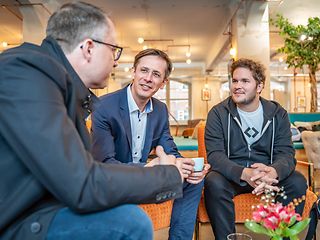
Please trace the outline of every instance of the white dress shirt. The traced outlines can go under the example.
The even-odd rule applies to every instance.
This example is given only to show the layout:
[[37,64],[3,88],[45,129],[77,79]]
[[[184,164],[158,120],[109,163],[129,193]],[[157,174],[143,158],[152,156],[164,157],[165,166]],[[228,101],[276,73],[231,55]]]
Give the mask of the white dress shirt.
[[146,133],[147,118],[147,114],[153,111],[153,109],[152,100],[150,99],[147,104],[143,112],[140,112],[140,111],[134,99],[133,98],[131,91],[131,86],[130,84],[127,88],[127,94],[129,113],[131,126],[132,142],[132,158],[134,163],[140,163],[142,156],[142,151],[144,146]]

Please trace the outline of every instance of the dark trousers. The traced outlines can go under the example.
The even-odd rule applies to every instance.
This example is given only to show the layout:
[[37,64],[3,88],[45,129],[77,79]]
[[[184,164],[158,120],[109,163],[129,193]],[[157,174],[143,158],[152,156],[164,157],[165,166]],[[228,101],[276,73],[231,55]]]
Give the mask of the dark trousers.
[[[204,187],[206,209],[209,217],[214,235],[216,240],[225,240],[228,234],[235,232],[235,213],[233,200],[234,196],[244,193],[250,193],[253,189],[250,185],[242,186],[228,180],[224,176],[217,172],[211,171],[207,176],[205,180],[205,189]],[[278,186],[283,186],[287,197],[287,199],[280,198],[276,200],[286,205],[291,202],[294,198],[298,198],[306,194],[307,185],[304,176],[300,173],[295,171],[288,177],[279,183]],[[304,201],[296,207],[296,212],[302,214],[304,206]]]

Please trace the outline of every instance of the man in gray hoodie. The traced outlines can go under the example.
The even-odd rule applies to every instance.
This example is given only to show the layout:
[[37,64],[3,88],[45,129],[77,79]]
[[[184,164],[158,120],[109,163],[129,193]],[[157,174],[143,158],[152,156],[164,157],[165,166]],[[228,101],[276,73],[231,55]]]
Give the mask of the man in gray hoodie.
[[[291,140],[290,124],[287,112],[278,103],[264,99],[260,95],[265,83],[265,69],[260,63],[247,59],[239,59],[232,64],[231,69],[232,79],[230,88],[231,96],[211,109],[208,115],[205,133],[205,139],[208,161],[212,165],[212,170],[207,176],[205,182],[205,203],[216,240],[225,240],[228,234],[235,232],[235,218],[233,197],[239,194],[251,192],[258,195],[262,193],[267,189],[277,191],[283,186],[287,198],[276,199],[286,204],[297,198],[305,195],[307,187],[305,178],[295,170],[296,161],[294,157],[294,151]],[[296,207],[296,211],[301,214],[305,205],[301,203]]]

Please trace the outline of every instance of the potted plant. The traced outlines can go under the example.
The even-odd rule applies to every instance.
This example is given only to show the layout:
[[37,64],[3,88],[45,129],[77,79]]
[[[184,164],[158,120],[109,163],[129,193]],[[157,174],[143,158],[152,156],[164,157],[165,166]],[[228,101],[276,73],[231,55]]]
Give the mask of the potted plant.
[[286,62],[289,67],[299,68],[302,69],[304,65],[308,66],[310,82],[311,86],[311,105],[310,112],[317,112],[317,86],[316,73],[319,69],[320,59],[320,21],[319,17],[309,18],[307,26],[301,25],[294,25],[281,15],[277,15],[276,19],[270,22],[280,29],[279,34],[284,37],[284,46],[277,50],[280,52],[286,54]]

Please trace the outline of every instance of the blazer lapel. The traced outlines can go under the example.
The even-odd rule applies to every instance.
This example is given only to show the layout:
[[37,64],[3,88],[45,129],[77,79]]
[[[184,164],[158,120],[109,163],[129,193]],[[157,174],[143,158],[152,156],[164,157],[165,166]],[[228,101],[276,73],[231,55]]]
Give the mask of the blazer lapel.
[[126,134],[129,144],[130,150],[132,147],[132,139],[131,126],[129,112],[127,97],[127,88],[124,88],[122,92],[122,95],[120,99],[120,113],[121,119],[123,123],[125,130]]

